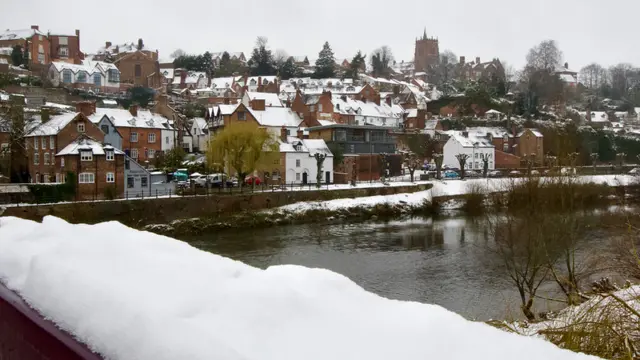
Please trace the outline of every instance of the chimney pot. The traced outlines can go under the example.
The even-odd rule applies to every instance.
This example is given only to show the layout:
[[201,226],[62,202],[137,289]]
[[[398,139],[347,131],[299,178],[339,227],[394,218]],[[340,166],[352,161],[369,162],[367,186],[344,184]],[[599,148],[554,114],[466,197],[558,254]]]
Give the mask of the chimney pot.
[[37,25],[31,25],[31,29],[35,30],[39,30],[39,26]]
[[282,126],[281,129],[281,141],[285,143],[287,142],[287,130],[285,126]]
[[80,31],[81,30],[77,29],[75,31],[76,36],[79,37],[80,35]]
[[566,70],[567,69],[570,68],[568,66],[568,62],[565,62],[564,66]]
[[387,95],[386,100],[387,105],[391,107],[392,105],[392,100],[390,96],[388,96]]
[[476,64],[480,64],[480,57],[476,57]]
[[468,138],[469,134],[468,131],[463,131],[462,133],[463,137]]

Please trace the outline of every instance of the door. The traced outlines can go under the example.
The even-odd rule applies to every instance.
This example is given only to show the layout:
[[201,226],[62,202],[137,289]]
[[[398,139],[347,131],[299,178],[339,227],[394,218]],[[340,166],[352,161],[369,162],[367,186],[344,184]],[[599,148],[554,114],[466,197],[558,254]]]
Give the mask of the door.
[[325,173],[325,181],[327,184],[331,183],[330,174],[329,170],[328,172],[327,170]]
[[307,172],[303,173],[302,178],[302,182],[303,184],[307,184],[307,173],[305,173]]

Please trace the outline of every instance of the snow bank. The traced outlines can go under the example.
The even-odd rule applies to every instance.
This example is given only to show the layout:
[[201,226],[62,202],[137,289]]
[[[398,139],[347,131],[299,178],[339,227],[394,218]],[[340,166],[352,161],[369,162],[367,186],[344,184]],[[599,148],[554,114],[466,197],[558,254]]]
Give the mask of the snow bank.
[[471,322],[438,306],[390,300],[365,291],[348,279],[331,271],[294,266],[276,266],[263,270],[223,257],[195,249],[187,244],[167,237],[134,230],[113,222],[94,225],[72,225],[53,217],[46,217],[41,224],[25,220],[0,217],[0,279],[36,309],[108,359],[274,360],[387,359],[587,359],[591,357],[559,349],[541,339],[525,337],[501,331],[484,324]]

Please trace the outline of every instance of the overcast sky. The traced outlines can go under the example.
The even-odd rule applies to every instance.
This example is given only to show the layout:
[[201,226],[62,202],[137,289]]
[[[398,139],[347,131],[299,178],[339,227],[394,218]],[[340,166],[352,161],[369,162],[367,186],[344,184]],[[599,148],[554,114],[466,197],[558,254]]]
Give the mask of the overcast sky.
[[41,30],[66,31],[81,30],[81,49],[87,53],[93,53],[108,40],[114,43],[133,42],[142,37],[146,45],[159,50],[161,58],[167,58],[178,47],[192,54],[207,51],[243,51],[249,56],[257,36],[267,36],[272,50],[283,49],[290,55],[305,55],[314,60],[325,41],[329,41],[337,58],[351,58],[358,49],[368,53],[384,44],[390,46],[397,60],[412,60],[415,36],[421,36],[426,26],[428,35],[439,38],[441,51],[448,49],[469,59],[479,56],[482,61],[497,57],[519,68],[524,64],[527,50],[544,39],[555,39],[563,52],[565,61],[576,70],[592,61],[608,66],[622,61],[640,65],[640,47],[637,42],[640,0],[484,0],[480,1],[458,0],[327,0],[319,1],[297,0],[184,0],[180,1],[116,0],[98,2],[69,0],[0,0],[0,29],[20,29],[39,24]]

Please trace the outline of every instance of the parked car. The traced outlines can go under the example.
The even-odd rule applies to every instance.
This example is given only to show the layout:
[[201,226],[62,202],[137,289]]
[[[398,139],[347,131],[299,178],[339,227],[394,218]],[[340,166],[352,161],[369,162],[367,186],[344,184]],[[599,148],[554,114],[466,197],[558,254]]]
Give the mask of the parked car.
[[235,183],[232,178],[231,180],[226,174],[220,173],[216,173],[218,174],[211,174],[207,176],[212,187],[222,187],[224,183],[224,187],[232,187],[237,186],[237,180]]
[[628,172],[630,173],[628,174],[635,175],[640,175],[640,168],[634,168]]
[[540,176],[540,172],[537,170],[532,170],[530,174],[532,175],[530,176]]
[[510,172],[509,171],[509,176],[514,177],[521,177],[522,175],[522,173],[520,171],[514,170]]
[[447,179],[454,179],[459,178],[459,174],[456,172],[452,170],[447,170],[445,171],[444,172],[444,178]]
[[200,176],[192,178],[196,186],[201,187],[206,187],[207,185],[207,176],[203,175]]
[[493,170],[488,172],[487,176],[493,178],[501,177],[503,175],[501,171],[497,170]]
[[245,184],[248,185],[256,185],[256,186],[260,185],[262,181],[261,180],[259,177],[253,176],[247,176],[245,179]]
[[465,177],[473,178],[477,178],[482,177],[482,172],[470,170],[466,171],[465,172]]

